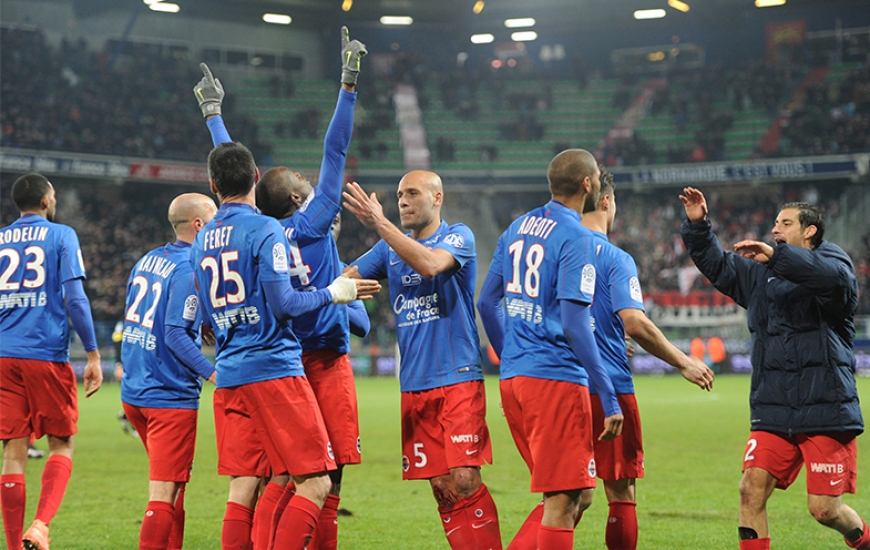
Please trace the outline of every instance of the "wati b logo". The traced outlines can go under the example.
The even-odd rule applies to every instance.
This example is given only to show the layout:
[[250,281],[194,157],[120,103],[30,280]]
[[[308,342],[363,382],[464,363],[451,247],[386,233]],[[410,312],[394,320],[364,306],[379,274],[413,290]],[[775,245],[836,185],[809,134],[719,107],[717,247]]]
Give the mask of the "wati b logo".
[[841,474],[845,471],[843,464],[820,463],[810,462],[810,471],[814,473]]
[[479,442],[479,436],[476,434],[463,434],[459,435],[451,435],[450,438],[453,443],[475,443]]

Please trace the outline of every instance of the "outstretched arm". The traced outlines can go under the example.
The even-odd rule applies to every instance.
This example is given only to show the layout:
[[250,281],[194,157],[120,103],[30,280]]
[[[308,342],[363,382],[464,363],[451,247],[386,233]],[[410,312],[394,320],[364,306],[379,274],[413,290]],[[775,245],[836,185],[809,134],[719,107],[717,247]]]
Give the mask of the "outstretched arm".
[[221,116],[221,106],[225,93],[219,79],[215,79],[206,63],[199,63],[204,76],[193,90],[203,114],[212,137],[213,146],[232,141]]
[[633,308],[626,308],[618,312],[624,323],[626,332],[646,350],[651,354],[678,369],[684,378],[703,389],[710,390],[713,385],[714,374],[704,362],[696,358],[688,356],[671,343],[651,320],[641,310]]

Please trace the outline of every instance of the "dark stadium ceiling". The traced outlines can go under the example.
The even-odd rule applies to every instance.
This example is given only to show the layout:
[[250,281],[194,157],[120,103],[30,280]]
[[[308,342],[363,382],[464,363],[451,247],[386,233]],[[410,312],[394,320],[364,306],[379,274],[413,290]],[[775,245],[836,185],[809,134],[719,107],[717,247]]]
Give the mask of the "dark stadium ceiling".
[[[163,0],[177,3],[185,15],[262,24],[261,15],[266,12],[288,14],[294,19],[293,24],[330,26],[344,24],[358,28],[384,28],[379,21],[383,15],[411,16],[417,28],[443,27],[455,31],[481,32],[503,26],[504,19],[529,16],[536,20],[535,29],[561,31],[609,28],[622,31],[636,23],[632,16],[634,10],[660,8],[666,9],[669,22],[682,16],[688,25],[706,26],[734,22],[758,12],[754,0],[681,0],[691,8],[687,14],[669,6],[669,0],[482,0],[483,8],[478,15],[472,11],[478,0],[233,0],[232,0]],[[843,8],[859,10],[870,10],[870,0],[787,0],[786,5],[764,9],[777,11],[785,19],[799,16],[803,8]],[[129,10],[142,5],[142,0],[73,0],[80,15],[95,14],[105,10]],[[348,11],[341,10],[343,5],[351,4]]]

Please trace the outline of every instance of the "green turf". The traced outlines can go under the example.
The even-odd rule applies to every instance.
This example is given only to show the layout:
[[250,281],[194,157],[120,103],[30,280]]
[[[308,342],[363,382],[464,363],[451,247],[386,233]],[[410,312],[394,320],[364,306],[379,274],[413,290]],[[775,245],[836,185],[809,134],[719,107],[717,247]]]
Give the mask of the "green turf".
[[[704,393],[677,377],[640,377],[636,381],[643,422],[646,453],[646,478],[638,482],[639,549],[737,549],[738,480],[748,424],[747,396],[748,376],[722,376],[711,394]],[[401,481],[399,442],[399,396],[397,380],[384,378],[358,379],[364,464],[346,469],[341,506],[354,514],[340,519],[340,546],[347,549],[448,549],[427,483]],[[89,400],[82,399],[74,472],[63,505],[52,524],[53,549],[136,549],[142,512],[147,498],[147,461],[140,441],[122,433],[114,416],[120,409],[118,384],[108,384]],[[221,523],[228,481],[216,475],[216,455],[211,407],[205,406],[201,419],[194,474],[186,495],[187,522],[186,549],[219,549]],[[515,449],[499,408],[496,378],[488,379],[489,415],[496,465],[485,467],[483,474],[498,506],[503,537],[507,544],[539,497],[528,492],[528,473]],[[837,534],[816,524],[806,510],[806,494],[803,474],[789,491],[776,491],[770,505],[773,546],[778,550],[845,549]],[[606,503],[600,491],[576,531],[575,548],[602,548]],[[859,438],[859,492],[844,499],[866,517],[870,517],[870,438]],[[43,460],[36,460],[27,468],[28,500],[27,524],[33,518]],[[870,390],[870,381],[861,378],[858,390]],[[204,403],[211,403],[211,390],[205,390]],[[44,440],[36,445],[46,449]]]

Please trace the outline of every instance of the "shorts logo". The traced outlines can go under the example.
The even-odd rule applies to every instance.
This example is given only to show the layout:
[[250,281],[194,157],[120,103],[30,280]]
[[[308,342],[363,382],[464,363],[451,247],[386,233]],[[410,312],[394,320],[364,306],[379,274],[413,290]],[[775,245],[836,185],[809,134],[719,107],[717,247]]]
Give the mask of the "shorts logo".
[[358,435],[356,442],[356,446],[358,453],[361,453],[361,441],[359,436]]
[[182,316],[184,320],[191,321],[195,321],[198,304],[198,300],[196,295],[189,295],[185,300],[184,308]]
[[479,436],[476,434],[462,434],[460,435],[451,435],[450,438],[452,443],[479,443]]
[[458,234],[453,233],[446,236],[443,241],[444,244],[451,246],[455,248],[462,248],[464,245],[464,238]]
[[843,464],[818,463],[810,462],[810,471],[814,473],[840,474],[844,473],[845,469]]
[[838,479],[840,480],[830,480],[830,484],[831,486],[835,486],[839,484],[839,483],[843,481],[843,479]]
[[402,460],[402,468],[404,472],[408,471],[410,467],[410,461],[407,455],[403,455]]
[[284,273],[288,271],[288,263],[286,250],[283,243],[276,243],[273,247],[273,262],[275,271],[279,273]]
[[596,277],[596,272],[593,264],[587,264],[582,268],[580,289],[582,293],[591,295],[594,294]]
[[327,447],[327,452],[330,459],[334,459],[335,458],[331,444],[331,442],[328,442]]
[[588,473],[591,478],[594,478],[596,475],[596,469],[595,460],[591,458],[588,464]]
[[483,510],[479,508],[475,510],[474,513],[477,518],[481,518],[483,515]]

